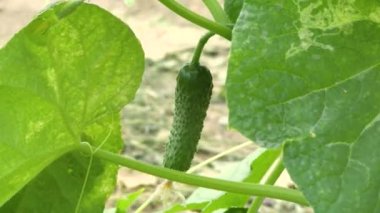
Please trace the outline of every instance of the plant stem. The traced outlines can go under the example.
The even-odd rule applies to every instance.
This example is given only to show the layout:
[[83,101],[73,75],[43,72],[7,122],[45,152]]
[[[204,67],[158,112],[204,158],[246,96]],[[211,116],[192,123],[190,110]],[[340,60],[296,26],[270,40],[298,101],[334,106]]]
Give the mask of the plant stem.
[[75,212],[75,213],[79,213],[85,191],[87,184],[88,180],[91,170],[93,159],[93,155],[91,155],[89,161],[89,162],[86,173],[83,185],[82,186],[79,198],[76,205]]
[[[264,184],[271,185],[273,185],[279,177],[283,171],[284,169],[284,167],[281,156],[273,165],[272,167],[273,169],[270,173],[266,180],[265,180]],[[254,201],[248,210],[247,213],[257,213],[265,197],[256,197]]]
[[198,65],[199,63],[200,57],[202,53],[204,47],[207,42],[214,34],[213,32],[209,32],[202,36],[197,45],[193,54],[193,56],[191,62],[192,65]]
[[85,0],[68,0],[60,11],[58,11],[56,15],[57,15],[58,19],[61,19],[69,15],[77,9],[84,1]]
[[241,194],[260,196],[269,197],[288,201],[298,203],[302,205],[308,205],[308,203],[300,191],[296,190],[272,186],[270,185],[262,185],[236,182],[194,175],[149,164],[126,157],[107,151],[101,150],[101,149],[94,153],[88,147],[88,143],[81,143],[79,148],[82,152],[93,155],[101,159],[105,160],[139,171],[159,177],[186,184],[218,190]]
[[203,0],[204,3],[212,15],[215,21],[223,25],[225,25],[229,23],[230,21],[227,15],[222,8],[217,0]]
[[231,33],[232,35],[231,29],[216,22],[210,20],[190,10],[174,0],[159,0],[161,3],[177,14],[188,20],[193,23],[211,31],[229,40],[231,40]]

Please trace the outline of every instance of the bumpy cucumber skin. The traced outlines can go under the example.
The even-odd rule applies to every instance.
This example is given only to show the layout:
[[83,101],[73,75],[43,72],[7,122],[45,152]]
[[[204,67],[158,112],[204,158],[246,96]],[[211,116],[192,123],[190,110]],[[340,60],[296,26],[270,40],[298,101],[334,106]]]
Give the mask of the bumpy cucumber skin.
[[168,143],[166,145],[164,157],[164,167],[181,171],[185,171],[189,169],[193,158],[196,151],[198,142],[200,138],[203,127],[203,124],[210,101],[213,86],[211,73],[206,67],[192,64],[186,64],[180,71],[177,77],[177,84],[175,92],[175,102],[174,117]]

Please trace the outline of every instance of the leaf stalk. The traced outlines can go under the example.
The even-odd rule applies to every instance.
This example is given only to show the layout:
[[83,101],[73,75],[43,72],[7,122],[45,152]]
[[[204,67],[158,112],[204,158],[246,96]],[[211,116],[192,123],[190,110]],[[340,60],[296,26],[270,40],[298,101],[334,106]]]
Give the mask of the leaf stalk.
[[160,2],[175,13],[184,18],[197,25],[202,27],[223,37],[227,39],[227,40],[231,40],[232,34],[232,30],[229,28],[221,24],[208,19],[190,10],[176,1],[174,0],[159,0],[159,3]]
[[104,160],[142,172],[173,181],[195,186],[230,192],[234,193],[267,197],[284,200],[297,203],[302,205],[309,206],[308,202],[300,191],[296,190],[268,185],[263,185],[247,183],[236,182],[201,176],[190,174],[153,165],[139,161],[107,151],[99,149],[97,152],[93,152],[88,147],[88,143],[82,142],[79,147],[79,150],[85,153]]

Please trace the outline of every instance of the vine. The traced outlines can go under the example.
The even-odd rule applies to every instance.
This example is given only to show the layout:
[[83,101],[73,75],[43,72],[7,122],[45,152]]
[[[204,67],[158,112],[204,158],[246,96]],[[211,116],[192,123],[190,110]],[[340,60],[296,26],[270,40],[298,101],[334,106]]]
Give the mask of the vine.
[[[152,175],[173,181],[201,187],[219,190],[241,194],[269,197],[298,203],[302,205],[308,205],[307,200],[303,197],[302,193],[297,190],[290,189],[267,185],[252,184],[246,183],[241,183],[218,179],[189,174],[149,164],[103,150],[99,150],[95,153],[93,153],[94,157],[95,157],[123,166]],[[92,154],[88,147],[89,143],[82,142],[79,148],[83,153]]]

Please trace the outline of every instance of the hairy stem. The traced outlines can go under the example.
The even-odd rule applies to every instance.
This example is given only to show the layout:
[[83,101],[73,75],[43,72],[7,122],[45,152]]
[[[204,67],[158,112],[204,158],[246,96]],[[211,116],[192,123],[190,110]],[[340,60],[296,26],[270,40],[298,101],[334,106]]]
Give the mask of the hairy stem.
[[308,203],[300,191],[292,189],[277,187],[269,185],[263,185],[244,183],[230,181],[207,177],[200,176],[177,171],[158,166],[156,166],[139,161],[107,151],[101,150],[101,149],[94,153],[88,148],[88,144],[84,142],[78,147],[83,152],[89,154],[104,160],[139,171],[159,177],[182,183],[202,187],[218,190],[241,194],[260,196],[269,197],[288,201],[298,203],[302,205],[308,205]]
[[232,35],[231,29],[218,23],[208,19],[190,10],[174,0],[159,0],[161,3],[180,16],[181,16],[191,22],[219,35],[229,40],[231,40],[231,33]]

